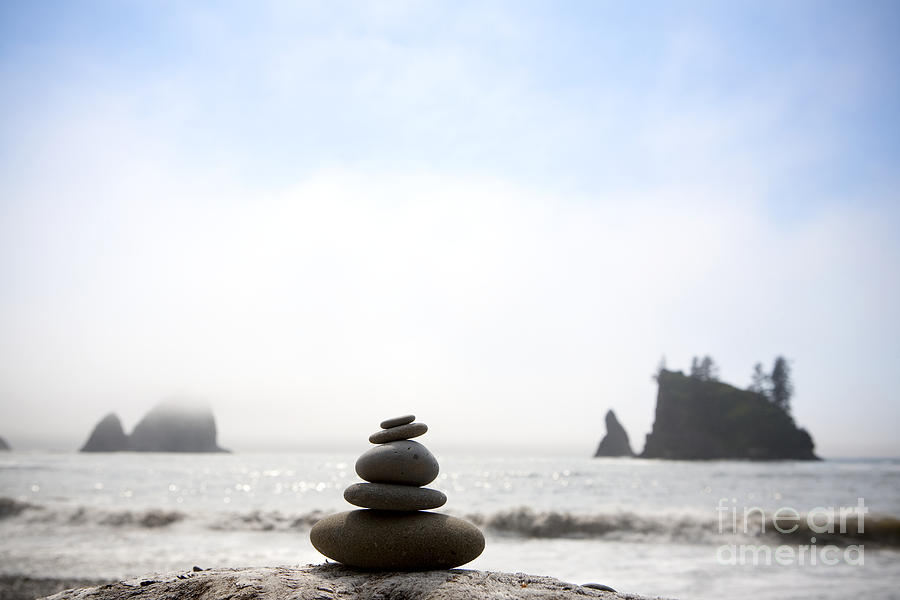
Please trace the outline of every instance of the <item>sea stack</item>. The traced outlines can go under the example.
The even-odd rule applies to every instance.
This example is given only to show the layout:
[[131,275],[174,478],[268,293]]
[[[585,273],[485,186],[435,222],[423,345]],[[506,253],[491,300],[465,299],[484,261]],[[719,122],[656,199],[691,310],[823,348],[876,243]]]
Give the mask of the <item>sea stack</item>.
[[357,474],[368,483],[355,483],[345,490],[344,497],[348,502],[363,508],[328,516],[316,523],[309,533],[314,547],[325,556],[351,567],[389,571],[418,571],[453,568],[474,560],[484,550],[485,540],[480,530],[467,521],[427,510],[443,506],[447,497],[440,491],[423,487],[438,477],[439,463],[425,446],[410,439],[423,435],[428,429],[424,423],[416,423],[413,414],[382,421],[380,430],[369,437],[370,442],[377,445],[359,457],[355,466]]
[[147,452],[229,452],[218,446],[216,441],[217,433],[214,417],[210,407],[203,403],[184,401],[166,401],[158,404],[137,424],[130,435],[125,434],[120,420],[113,412],[105,416],[95,427],[81,451],[86,452],[117,452],[124,451]]
[[180,400],[170,400],[158,404],[140,420],[129,437],[129,448],[134,451],[157,452],[226,452],[216,444],[217,432],[214,416],[209,406],[205,403]]
[[595,453],[594,457],[633,457],[634,454],[631,448],[627,433],[622,425],[620,424],[612,410],[608,410],[605,419],[607,433],[601,441]]
[[120,421],[117,415],[110,413],[103,418],[94,428],[87,441],[81,449],[81,452],[114,452],[129,450],[129,443],[128,436],[125,434]]

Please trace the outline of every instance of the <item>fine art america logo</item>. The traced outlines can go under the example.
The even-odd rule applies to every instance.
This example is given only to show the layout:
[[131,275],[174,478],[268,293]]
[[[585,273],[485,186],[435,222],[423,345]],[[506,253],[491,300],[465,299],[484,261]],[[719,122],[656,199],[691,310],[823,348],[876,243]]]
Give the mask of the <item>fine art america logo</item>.
[[717,548],[716,555],[718,564],[735,565],[758,565],[811,566],[820,565],[833,566],[842,562],[851,565],[864,565],[864,545],[839,546],[832,544],[817,543],[817,535],[832,539],[838,536],[852,536],[865,533],[865,515],[869,512],[862,498],[858,498],[857,506],[839,507],[815,507],[804,514],[792,507],[781,507],[769,514],[761,507],[745,507],[738,509],[736,499],[721,498],[717,506],[719,534],[730,534],[752,536],[772,534],[783,537],[802,539],[803,543],[792,545],[785,544],[774,546],[763,544],[723,544]]

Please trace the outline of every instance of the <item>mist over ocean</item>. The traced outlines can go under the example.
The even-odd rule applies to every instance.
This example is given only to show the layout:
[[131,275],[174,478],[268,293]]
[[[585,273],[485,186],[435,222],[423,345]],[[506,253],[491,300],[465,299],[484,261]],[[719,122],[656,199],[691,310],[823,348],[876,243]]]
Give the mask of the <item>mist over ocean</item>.
[[[623,591],[684,599],[773,597],[794,598],[898,597],[894,584],[900,576],[900,547],[895,531],[878,532],[886,516],[900,516],[900,460],[835,460],[816,462],[659,461],[636,459],[542,458],[444,455],[438,451],[442,471],[432,486],[448,494],[448,503],[437,511],[470,518],[486,532],[487,545],[483,555],[463,568],[525,572],[553,576],[575,583],[601,582]],[[354,454],[99,454],[12,452],[0,455],[0,575],[25,574],[37,577],[116,579],[200,567],[299,565],[324,561],[307,539],[310,526],[324,514],[353,508],[342,499],[343,488],[357,480]],[[804,514],[819,507],[854,507],[864,498],[866,530],[879,541],[820,537],[816,547],[835,546],[825,559],[839,557],[838,565],[807,564],[720,564],[719,548],[725,545],[811,545],[809,538],[760,534],[757,522],[743,534],[742,509],[756,506],[770,515],[784,506]],[[863,564],[848,564],[844,552],[852,545],[863,545]],[[721,510],[737,506],[738,534],[730,533],[732,513]]]

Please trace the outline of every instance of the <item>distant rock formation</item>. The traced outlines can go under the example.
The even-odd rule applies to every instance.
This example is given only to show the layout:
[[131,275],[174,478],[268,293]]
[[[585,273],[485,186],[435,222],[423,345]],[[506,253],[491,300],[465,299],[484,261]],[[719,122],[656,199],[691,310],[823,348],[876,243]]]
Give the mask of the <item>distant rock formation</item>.
[[4,438],[0,437],[0,451],[6,451],[11,450],[11,448]]
[[115,414],[111,413],[103,418],[95,427],[84,446],[81,449],[82,452],[104,452],[123,451],[129,449],[129,441],[123,429],[119,419]]
[[137,451],[162,452],[223,452],[216,442],[217,433],[214,418],[210,409],[206,405],[189,403],[164,402],[156,406],[137,424],[130,437],[131,449]]
[[736,388],[723,382],[688,377],[680,372],[661,370],[658,376],[659,386],[655,419],[651,433],[647,436],[642,458],[691,459],[816,460],[813,440],[807,431],[796,426],[792,417],[761,394]]
[[202,404],[167,401],[159,404],[146,414],[129,436],[124,433],[120,420],[115,414],[109,414],[97,425],[81,451],[92,452],[135,451],[142,452],[228,452],[218,446],[216,440],[217,434],[215,420],[209,407]]
[[606,415],[605,420],[607,433],[601,441],[594,456],[597,457],[617,457],[626,456],[630,457],[634,456],[627,433],[616,417],[613,411],[609,410]]

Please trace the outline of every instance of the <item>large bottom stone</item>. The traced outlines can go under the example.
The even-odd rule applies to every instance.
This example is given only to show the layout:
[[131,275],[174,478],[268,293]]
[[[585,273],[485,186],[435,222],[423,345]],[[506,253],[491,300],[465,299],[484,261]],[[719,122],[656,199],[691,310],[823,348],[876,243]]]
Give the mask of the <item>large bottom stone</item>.
[[310,538],[314,547],[325,556],[349,566],[360,568],[393,571],[413,571],[452,568],[467,563],[479,556],[484,549],[485,541],[482,532],[467,521],[443,514],[421,511],[406,513],[376,510],[355,510],[329,516],[319,521],[310,532]]

